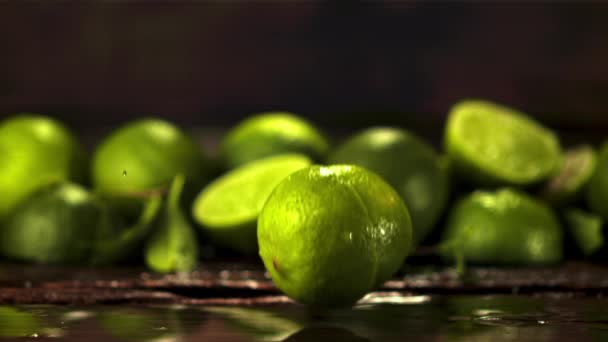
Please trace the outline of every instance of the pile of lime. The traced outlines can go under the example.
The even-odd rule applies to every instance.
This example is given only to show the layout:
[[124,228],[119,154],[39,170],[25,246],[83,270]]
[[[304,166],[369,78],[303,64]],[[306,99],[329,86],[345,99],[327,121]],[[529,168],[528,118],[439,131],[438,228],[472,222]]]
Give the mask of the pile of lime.
[[104,137],[89,156],[66,125],[39,114],[18,114],[0,122],[0,254],[8,259],[35,263],[104,265],[139,259],[156,272],[189,272],[197,267],[201,258],[214,258],[214,253],[260,258],[278,288],[295,300],[319,308],[351,305],[399,271],[405,260],[420,245],[432,246],[448,263],[529,266],[559,263],[572,252],[565,245],[575,246],[575,257],[601,258],[604,247],[603,229],[608,218],[608,140],[599,149],[584,143],[563,151],[556,134],[523,112],[484,100],[463,100],[448,110],[442,152],[403,127],[374,127],[363,130],[332,146],[324,133],[312,123],[294,113],[270,112],[253,115],[229,130],[221,140],[217,156],[224,173],[215,178],[215,162],[206,155],[200,141],[173,123],[153,117],[129,122]]

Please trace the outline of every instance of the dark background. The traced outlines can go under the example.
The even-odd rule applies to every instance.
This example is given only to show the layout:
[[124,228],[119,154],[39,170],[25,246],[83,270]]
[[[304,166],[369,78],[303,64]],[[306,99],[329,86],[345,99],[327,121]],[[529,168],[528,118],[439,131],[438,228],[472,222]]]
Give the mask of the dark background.
[[563,131],[583,131],[596,136],[608,136],[608,2],[498,1],[379,1],[367,2],[345,1],[107,1],[34,1],[0,0],[0,118],[22,110],[51,114],[78,128],[112,126],[136,117],[153,115],[168,118],[183,125],[227,126],[252,113],[278,109],[297,112],[327,128],[346,129],[376,124],[396,124],[420,130],[438,130],[451,104],[464,97],[482,97],[520,108],[547,124]]

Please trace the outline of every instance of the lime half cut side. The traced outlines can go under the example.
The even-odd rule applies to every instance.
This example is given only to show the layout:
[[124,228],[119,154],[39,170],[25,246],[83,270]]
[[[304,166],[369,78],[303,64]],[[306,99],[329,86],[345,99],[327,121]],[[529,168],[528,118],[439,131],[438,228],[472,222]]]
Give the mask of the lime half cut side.
[[555,173],[560,165],[561,158],[559,142],[552,132],[524,114],[513,109],[489,102],[478,100],[466,100],[455,105],[449,115],[445,136],[445,147],[458,172],[475,185],[528,185],[545,179]]
[[195,219],[214,242],[247,254],[257,254],[256,221],[266,200],[274,188],[288,175],[311,164],[311,160],[306,156],[298,154],[283,154],[254,161],[237,168],[227,173],[210,184],[197,196],[193,205],[193,215]]
[[577,198],[592,176],[595,169],[597,159],[595,151],[591,146],[583,145],[566,151],[558,173],[548,180],[541,195],[549,202],[556,205],[565,204]]

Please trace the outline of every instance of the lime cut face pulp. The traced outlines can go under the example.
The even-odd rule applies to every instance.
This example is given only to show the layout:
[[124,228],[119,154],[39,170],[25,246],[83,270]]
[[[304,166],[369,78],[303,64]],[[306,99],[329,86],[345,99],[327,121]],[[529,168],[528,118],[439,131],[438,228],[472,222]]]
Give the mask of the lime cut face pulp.
[[318,129],[306,120],[291,113],[283,112],[268,112],[255,115],[241,122],[227,133],[220,145],[220,154],[226,168],[230,169],[254,160],[278,154],[293,153],[304,154],[317,161],[325,157],[328,150],[328,142]]
[[597,164],[593,175],[587,187],[587,203],[590,207],[591,211],[601,216],[603,220],[608,221],[608,140],[602,146],[598,154]]
[[284,178],[290,174],[311,164],[311,160],[306,156],[298,154],[283,154],[254,161],[232,170],[209,184],[196,198],[193,205],[193,217],[202,227],[209,237],[219,244],[247,254],[257,254],[256,222],[266,200],[274,188]]
[[437,220],[442,213],[448,197],[448,174],[446,166],[432,148],[419,138],[401,129],[385,127],[370,128],[356,135],[347,140],[330,155],[329,162],[333,164],[355,164],[377,173],[397,190],[404,200],[412,219],[415,244],[421,242],[431,231]]
[[547,178],[557,171],[561,160],[559,141],[554,134],[524,114],[517,111],[494,103],[478,100],[467,100],[457,104],[450,110],[445,135],[445,147],[454,166],[461,176],[478,185],[516,185],[521,186],[535,183]]
[[60,181],[68,181],[83,182],[86,178],[86,160],[84,150],[70,131],[60,123],[50,118],[35,114],[21,114],[0,122],[0,219],[6,216],[22,201],[38,189],[50,183]]
[[465,261],[478,264],[509,265],[528,265],[549,264],[558,262],[562,259],[563,249],[563,233],[559,223],[550,208],[543,203],[522,192],[512,189],[504,188],[493,192],[477,191],[467,196],[457,203],[450,213],[443,236],[443,246],[451,246],[442,251],[443,255],[448,259],[461,254]]
[[552,204],[561,205],[574,201],[586,186],[593,174],[595,169],[597,160],[595,152],[591,146],[584,145],[566,151],[559,172],[549,179],[542,192],[542,196]]
[[291,174],[277,186],[268,199],[258,220],[259,253],[276,286],[289,296],[299,302],[319,307],[351,306],[366,293],[393,275],[402,264],[412,245],[412,231],[410,218],[407,209],[398,193],[379,176],[363,168],[352,165],[333,165],[329,166],[311,166]]

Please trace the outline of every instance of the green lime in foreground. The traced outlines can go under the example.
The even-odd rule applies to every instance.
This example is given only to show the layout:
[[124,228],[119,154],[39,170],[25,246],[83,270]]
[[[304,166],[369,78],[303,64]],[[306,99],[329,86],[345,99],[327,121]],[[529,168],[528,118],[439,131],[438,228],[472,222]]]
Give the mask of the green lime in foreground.
[[589,256],[601,249],[604,244],[603,229],[603,222],[601,218],[596,215],[589,213],[579,209],[567,209],[564,215],[570,234],[574,239],[574,241],[581,252],[585,256]]
[[597,166],[591,179],[587,187],[587,202],[591,210],[595,213],[601,216],[604,220],[608,221],[608,140],[602,146],[598,154]]
[[94,188],[102,194],[115,198],[146,198],[153,192],[167,189],[170,183],[177,174],[184,174],[191,188],[200,189],[206,180],[208,167],[203,157],[201,149],[195,141],[174,125],[166,121],[155,119],[142,119],[128,124],[120,128],[103,140],[95,152],[92,167],[92,176]]
[[39,188],[51,182],[68,180],[83,182],[86,177],[86,160],[84,151],[70,131],[60,123],[50,118],[34,114],[21,114],[3,121],[0,124],[0,218],[5,217],[23,200]]
[[496,104],[479,100],[468,100],[457,104],[450,110],[445,135],[445,148],[457,172],[472,183],[479,185],[527,185],[541,181],[553,175],[560,166],[561,158],[559,142],[554,134],[524,114],[512,109]]
[[447,259],[460,255],[468,262],[479,264],[512,265],[528,265],[549,264],[558,262],[562,259],[563,249],[563,232],[556,218],[550,208],[544,204],[523,193],[516,190],[505,188],[495,192],[477,191],[462,199],[451,211],[443,237],[443,245],[450,247],[441,250],[443,254]]
[[108,228],[103,225],[111,225],[104,207],[85,189],[81,186],[69,183],[56,183],[40,189],[19,205],[18,209],[8,217],[0,232],[0,252],[7,257],[20,260],[39,263],[66,264],[81,264],[89,262],[99,232]]
[[334,165],[330,166],[311,166],[291,174],[277,186],[268,199],[258,220],[259,253],[276,286],[296,301],[318,307],[331,307],[352,305],[370,290],[381,284],[399,269],[410,250],[412,243],[412,231],[410,218],[407,209],[398,193],[379,176],[361,167],[350,165]]
[[304,155],[296,154],[283,154],[254,161],[232,170],[209,184],[195,199],[192,210],[195,219],[214,242],[246,254],[256,254],[258,250],[256,230],[256,222],[264,204],[272,191],[281,181],[290,174],[311,164],[310,159]]
[[421,242],[431,231],[444,209],[448,195],[448,177],[446,168],[433,148],[417,137],[403,130],[392,128],[371,128],[353,136],[337,148],[329,157],[329,164],[353,164],[365,167],[381,176],[400,193],[408,209],[412,219],[415,244]]
[[305,120],[291,113],[281,112],[269,112],[255,115],[241,122],[227,133],[220,145],[220,154],[226,167],[230,169],[251,161],[277,154],[292,153],[304,154],[317,161],[324,158],[328,150],[328,142],[318,129]]
[[544,188],[542,194],[543,198],[553,204],[562,205],[576,200],[591,178],[594,172],[596,165],[596,154],[593,148],[587,145],[583,145],[566,151],[559,172],[549,179]]

